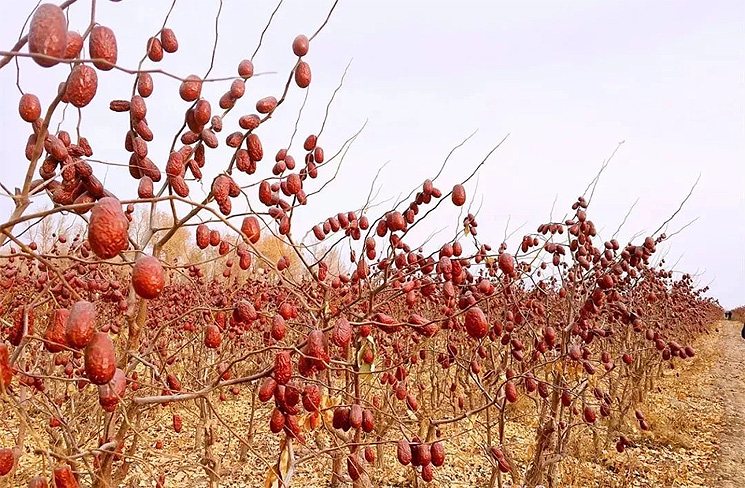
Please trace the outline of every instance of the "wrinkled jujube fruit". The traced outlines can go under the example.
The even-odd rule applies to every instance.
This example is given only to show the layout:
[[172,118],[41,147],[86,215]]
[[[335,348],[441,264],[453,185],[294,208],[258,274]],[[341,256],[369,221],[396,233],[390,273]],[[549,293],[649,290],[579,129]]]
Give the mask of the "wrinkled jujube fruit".
[[111,70],[117,61],[118,55],[118,50],[116,38],[114,32],[108,27],[97,25],[92,29],[89,39],[89,54],[95,67],[103,71]]
[[274,368],[273,372],[276,382],[281,385],[287,384],[292,376],[292,366],[290,354],[288,351],[280,351],[275,357]]
[[165,277],[163,268],[158,259],[152,256],[144,255],[137,259],[133,268],[132,275],[132,284],[134,289],[138,296],[147,299],[152,299],[158,297],[162,292],[165,282]]
[[[67,42],[67,21],[64,13],[62,9],[56,5],[52,4],[42,4],[36,9],[30,23],[28,38],[29,52],[33,54],[38,54],[58,58],[64,58]],[[59,61],[34,57],[34,61],[41,66],[46,67],[50,67],[56,65]]]
[[196,75],[188,75],[181,84],[179,90],[179,94],[181,98],[185,101],[191,102],[197,100],[201,94],[202,82],[201,78]]
[[461,184],[456,184],[453,188],[451,196],[453,204],[457,206],[462,206],[466,200],[466,196],[465,189]]
[[517,390],[515,385],[512,381],[508,381],[505,386],[505,396],[507,400],[511,403],[517,402]]
[[65,334],[66,344],[73,348],[80,349],[84,348],[92,338],[95,330],[96,312],[94,304],[87,301],[78,301],[71,307],[67,320]]
[[213,349],[218,347],[221,343],[221,334],[220,330],[218,326],[214,324],[207,324],[204,329],[204,342],[206,347]]
[[308,53],[309,47],[309,40],[306,35],[300,34],[293,40],[292,48],[295,55],[300,57],[304,56]]
[[27,488],[48,488],[48,484],[47,479],[41,476],[37,476],[30,479]]
[[19,104],[19,113],[22,119],[27,122],[33,122],[41,116],[41,105],[37,96],[26,92],[21,98]]
[[306,61],[302,61],[298,63],[295,72],[295,81],[299,88],[306,88],[309,86],[312,77],[310,65]]
[[89,104],[94,97],[97,91],[98,83],[97,75],[95,69],[85,64],[80,64],[74,67],[66,84],[66,97],[72,105],[81,108]]
[[285,424],[285,417],[283,413],[279,409],[275,408],[272,413],[270,419],[270,431],[273,433],[277,433],[281,432]]
[[2,448],[0,451],[0,476],[4,476],[8,474],[12,469],[15,462],[15,457],[12,449],[8,448]]
[[7,346],[3,343],[0,343],[0,387],[4,387],[6,388],[10,385],[14,372],[9,363],[9,355]]
[[347,347],[351,341],[353,333],[353,328],[346,318],[341,317],[336,320],[331,338],[332,343],[343,348]]
[[426,444],[419,443],[414,445],[412,449],[412,465],[417,466],[426,466],[430,464],[431,460],[431,453],[430,446]]
[[169,53],[175,53],[178,49],[178,41],[176,36],[173,30],[169,28],[164,28],[161,32],[160,36],[160,40],[162,45],[163,50]]
[[66,59],[73,59],[77,57],[80,53],[82,49],[84,41],[82,37],[78,32],[74,31],[67,31],[67,39],[64,57]]
[[242,78],[247,79],[253,77],[254,70],[253,63],[247,59],[243,59],[239,64],[238,69],[238,73]]
[[256,109],[259,113],[266,114],[272,112],[276,108],[278,103],[277,99],[273,96],[269,96],[261,99],[256,103]]
[[261,235],[261,231],[259,221],[257,217],[253,216],[249,216],[244,218],[241,227],[241,231],[245,234],[247,238],[252,244],[256,244],[260,239]]
[[303,392],[302,399],[303,406],[307,411],[312,412],[318,411],[320,405],[321,399],[321,395],[319,390],[316,385],[309,385],[305,387]]
[[258,393],[258,397],[261,402],[266,402],[270,400],[274,395],[275,391],[277,387],[277,381],[270,377],[265,379],[260,388]]
[[129,222],[121,207],[121,203],[114,197],[105,197],[98,201],[92,208],[88,228],[88,240],[92,250],[99,258],[109,259],[117,255],[128,247],[128,232]]
[[430,451],[431,449],[431,461],[433,465],[439,467],[444,463],[445,455],[444,446],[442,442],[436,442],[431,445]]
[[359,480],[363,472],[363,468],[359,459],[356,455],[349,455],[347,458],[347,470],[350,477],[353,481]]
[[397,458],[399,462],[403,465],[408,465],[412,460],[412,453],[410,443],[404,439],[400,439],[397,444]]
[[108,383],[113,377],[116,370],[116,360],[114,346],[113,342],[108,334],[103,332],[96,332],[86,346],[84,355],[86,376],[93,384],[100,385]]
[[467,333],[472,337],[476,339],[482,339],[487,335],[489,328],[485,315],[479,306],[474,306],[466,311],[464,323]]
[[78,488],[79,485],[69,465],[63,465],[55,468],[53,472],[53,486],[56,488]]
[[251,161],[261,161],[263,158],[263,150],[261,142],[257,134],[252,133],[247,136],[246,142],[247,148]]
[[50,352],[55,353],[63,350],[66,343],[65,337],[67,320],[69,316],[69,311],[66,309],[55,309],[44,336],[45,342],[45,348]]

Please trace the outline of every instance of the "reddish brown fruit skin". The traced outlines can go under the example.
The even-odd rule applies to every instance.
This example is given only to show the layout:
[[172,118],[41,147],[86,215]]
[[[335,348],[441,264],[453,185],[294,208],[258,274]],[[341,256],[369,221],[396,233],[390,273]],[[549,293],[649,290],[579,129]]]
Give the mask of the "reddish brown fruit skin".
[[108,383],[113,377],[116,370],[116,360],[114,346],[113,342],[107,333],[99,332],[94,334],[92,338],[86,347],[84,354],[86,375],[92,384],[101,385]]
[[161,33],[161,42],[163,50],[169,53],[175,53],[178,49],[178,41],[175,34],[173,30],[169,28],[164,28]]
[[260,125],[261,121],[260,117],[255,114],[243,115],[245,116],[240,117],[239,121],[239,125],[242,129],[247,130],[251,130],[255,129]]
[[205,249],[209,246],[210,242],[210,230],[206,224],[198,224],[196,231],[196,240],[197,246],[201,249]]
[[462,206],[466,200],[466,196],[465,189],[461,184],[456,184],[453,188],[451,196],[453,204],[457,206]]
[[180,382],[176,376],[172,373],[171,373],[167,375],[167,377],[166,381],[170,390],[178,392],[182,389]]
[[48,488],[48,483],[46,479],[46,478],[39,476],[32,478],[29,480],[28,487],[26,488]]
[[155,62],[160,62],[163,58],[163,50],[161,42],[158,38],[151,37],[148,41],[147,45],[148,53],[148,58]]
[[304,142],[304,146],[303,146],[306,151],[313,151],[317,144],[317,136],[315,135],[309,135]]
[[277,433],[281,432],[284,426],[285,422],[285,417],[279,409],[275,408],[272,413],[270,420],[270,431],[273,433]]
[[584,409],[583,415],[584,419],[587,423],[594,423],[596,419],[596,415],[594,410],[588,406]]
[[498,262],[499,267],[505,275],[511,276],[515,276],[515,266],[513,257],[507,253],[503,253],[499,255]]
[[103,71],[111,70],[117,61],[118,55],[118,51],[116,38],[113,32],[110,28],[99,25],[92,29],[89,40],[89,54],[95,67]]
[[258,397],[261,402],[266,402],[270,400],[274,394],[277,387],[277,382],[272,378],[266,378],[266,379],[260,388],[258,393]]
[[[36,9],[30,23],[28,39],[29,51],[33,54],[39,54],[56,58],[63,58],[67,47],[67,22],[64,13],[61,8],[56,5],[50,4],[42,4]],[[42,67],[50,67],[56,65],[59,61],[37,58],[33,60]]]
[[152,76],[148,73],[140,73],[137,78],[137,90],[139,95],[145,98],[149,97],[152,93],[154,88]]
[[309,49],[309,40],[306,35],[300,34],[294,39],[292,47],[295,55],[300,57],[304,56],[308,53]]
[[353,481],[359,480],[363,472],[360,461],[356,455],[349,455],[347,458],[347,463],[348,473],[350,477]]
[[238,73],[242,78],[247,79],[253,77],[254,69],[253,64],[250,60],[244,59],[239,64],[238,69]]
[[142,256],[136,262],[133,268],[132,277],[132,284],[137,295],[146,299],[152,299],[158,297],[162,292],[165,282],[165,278],[164,271],[158,259],[152,256]]
[[274,377],[277,383],[281,385],[287,384],[290,380],[292,376],[292,366],[290,354],[288,351],[282,351],[275,356],[274,373]]
[[153,183],[152,179],[146,176],[144,176],[140,179],[140,183],[138,185],[138,198],[151,198],[154,196],[154,192]]
[[197,100],[201,94],[202,82],[198,76],[194,75],[188,75],[184,80],[180,86],[179,91],[180,97],[185,101],[191,102]]
[[124,395],[126,388],[126,377],[124,373],[121,369],[117,368],[111,381],[107,384],[98,386],[99,392],[99,403],[104,411],[111,412],[115,410],[118,404],[120,398]]
[[128,230],[129,222],[121,208],[120,202],[112,197],[105,197],[98,201],[92,208],[88,229],[88,240],[92,250],[99,258],[109,259],[117,255],[128,247]]
[[412,465],[417,466],[426,466],[430,464],[431,460],[431,455],[430,446],[426,444],[415,444],[412,450]]
[[349,422],[349,408],[341,406],[335,409],[333,413],[332,426],[337,429],[348,431],[350,427]]
[[205,346],[212,349],[219,347],[221,340],[221,336],[220,329],[216,325],[212,324],[208,324],[205,328],[205,336],[204,338]]
[[367,409],[363,411],[362,422],[361,426],[364,432],[369,433],[373,431],[375,424],[373,412]]
[[442,442],[436,442],[431,445],[430,451],[431,449],[431,461],[433,465],[437,467],[441,466],[444,462],[445,456],[444,446]]
[[479,307],[475,306],[467,310],[465,314],[465,327],[468,334],[475,339],[482,339],[487,335],[489,327],[485,316],[483,312]]
[[67,321],[65,335],[66,343],[71,347],[79,349],[83,348],[89,343],[93,336],[95,328],[96,314],[95,306],[91,303],[86,301],[78,301],[73,306],[70,311]]
[[274,316],[272,323],[271,335],[273,339],[279,341],[283,339],[286,333],[286,324],[284,318],[278,314]]
[[64,57],[66,59],[73,59],[77,57],[80,53],[82,49],[83,45],[83,38],[78,32],[74,31],[67,31],[67,39]]
[[45,348],[50,352],[55,353],[64,350],[64,346],[66,345],[65,333],[67,320],[69,316],[69,311],[66,309],[55,309],[51,320],[44,337],[45,339]]
[[41,116],[41,107],[40,102],[37,96],[26,92],[21,98],[19,104],[19,113],[22,119],[27,122],[33,122]]
[[412,455],[411,448],[409,442],[402,438],[397,444],[397,458],[400,463],[405,466],[412,462]]
[[70,103],[79,108],[84,107],[89,104],[96,94],[98,81],[96,71],[90,66],[83,64],[78,64],[72,71],[66,84],[66,97]]
[[427,483],[433,481],[434,477],[433,469],[431,464],[422,467],[421,476],[423,481]]
[[244,219],[241,227],[241,231],[245,234],[247,239],[253,244],[256,244],[260,240],[261,234],[260,226],[258,218],[254,216],[249,216]]
[[360,428],[362,424],[363,412],[359,404],[355,404],[351,406],[349,418],[350,426],[355,429]]
[[266,114],[272,112],[277,106],[278,102],[276,98],[272,96],[270,96],[259,100],[256,104],[256,108],[259,113]]
[[308,63],[304,61],[301,61],[296,68],[295,73],[295,81],[299,88],[307,88],[311,81],[312,76],[310,67]]
[[15,457],[12,449],[8,448],[0,449],[0,476],[4,476],[8,474],[12,469],[15,461]]
[[331,338],[331,342],[339,347],[346,348],[351,341],[353,333],[352,327],[349,323],[346,318],[340,317],[335,323]]
[[303,392],[302,401],[303,406],[306,410],[310,412],[314,412],[318,411],[320,405],[321,399],[320,391],[316,385],[309,385],[305,387]]
[[510,381],[508,381],[505,386],[505,396],[507,400],[511,403],[513,403],[517,401],[517,391],[514,383]]
[[7,387],[10,383],[12,379],[13,374],[13,370],[9,364],[9,355],[7,346],[3,343],[0,343],[0,387]]
[[54,483],[54,488],[78,488],[78,483],[73,474],[71,468],[67,465],[63,465],[55,468],[53,473]]
[[259,136],[251,132],[247,138],[246,143],[248,152],[251,160],[254,161],[261,161],[263,158],[263,149]]

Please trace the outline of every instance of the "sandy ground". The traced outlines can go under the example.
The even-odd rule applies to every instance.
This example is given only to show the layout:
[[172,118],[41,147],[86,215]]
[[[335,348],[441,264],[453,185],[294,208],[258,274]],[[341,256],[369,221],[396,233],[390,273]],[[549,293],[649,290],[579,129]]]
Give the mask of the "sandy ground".
[[722,488],[745,487],[745,341],[740,336],[742,324],[733,321],[719,323],[721,355],[716,367],[712,369],[712,386],[718,399],[722,402],[724,413],[718,434],[721,449],[717,452],[717,461],[710,474],[711,487]]

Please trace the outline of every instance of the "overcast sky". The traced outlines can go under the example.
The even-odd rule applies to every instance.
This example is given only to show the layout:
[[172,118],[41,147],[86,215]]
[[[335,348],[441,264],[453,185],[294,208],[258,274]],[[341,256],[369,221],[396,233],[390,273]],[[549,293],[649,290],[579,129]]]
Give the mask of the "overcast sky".
[[[295,235],[333,213],[362,205],[376,170],[389,161],[379,179],[378,203],[404,194],[435,173],[449,151],[475,130],[479,130],[457,153],[437,184],[445,191],[471,171],[495,143],[511,134],[467,187],[468,198],[479,210],[480,238],[497,246],[505,234],[520,229],[508,242],[514,250],[523,234],[547,221],[555,198],[554,219],[560,219],[621,140],[625,141],[600,180],[589,213],[604,239],[610,238],[633,203],[639,200],[618,237],[624,242],[634,235],[652,232],[674,212],[700,174],[700,180],[691,199],[668,228],[668,234],[698,219],[660,249],[675,270],[695,273],[700,286],[711,284],[711,292],[726,308],[745,304],[745,3],[740,0],[672,1],[375,1],[341,0],[327,27],[312,44],[307,58],[314,76],[293,149],[302,158],[302,139],[319,129],[327,103],[349,61],[349,72],[331,108],[321,144],[332,154],[367,121],[367,125],[347,155],[337,179],[297,217]],[[327,14],[331,1],[285,0],[254,59],[257,72],[278,72],[251,79],[221,138],[236,129],[237,116],[253,112],[256,99],[280,94],[295,59],[289,46],[297,33],[314,33]],[[179,0],[169,21],[180,41],[180,50],[155,66],[181,75],[205,73],[210,62],[218,1]],[[129,160],[122,143],[128,117],[107,111],[110,99],[130,97],[132,77],[119,72],[99,73],[98,97],[84,110],[80,131],[92,141],[96,158],[122,162]],[[226,0],[219,23],[220,38],[212,76],[234,76],[238,61],[251,56],[275,2]],[[119,65],[135,69],[149,36],[160,28],[170,1],[128,0],[120,3],[98,1],[97,21],[113,28],[119,39]],[[22,184],[25,161],[23,151],[29,128],[18,116],[15,65],[0,69],[2,181],[11,188]],[[177,97],[178,82],[157,75],[147,117],[156,134],[149,153],[163,169],[167,151],[187,104]],[[305,91],[292,87],[286,104],[260,132],[269,159],[288,142]],[[28,59],[20,59],[22,88],[38,95],[45,106],[69,70],[65,65],[43,70]],[[34,2],[23,0],[4,12],[0,24],[0,47],[6,51],[14,44]],[[137,185],[126,170],[97,166],[94,171],[122,199],[132,195]],[[453,234],[460,217],[453,208],[441,210],[419,238],[442,229],[441,240]],[[81,0],[70,9],[71,29],[85,30],[90,2]],[[208,152],[205,182],[225,167],[226,149]],[[215,108],[228,83],[212,84],[203,91]],[[74,131],[78,114],[68,108],[63,128]],[[10,215],[11,201],[0,198],[0,219]],[[209,188],[191,184],[192,196],[200,199]],[[240,185],[257,181],[243,174]]]

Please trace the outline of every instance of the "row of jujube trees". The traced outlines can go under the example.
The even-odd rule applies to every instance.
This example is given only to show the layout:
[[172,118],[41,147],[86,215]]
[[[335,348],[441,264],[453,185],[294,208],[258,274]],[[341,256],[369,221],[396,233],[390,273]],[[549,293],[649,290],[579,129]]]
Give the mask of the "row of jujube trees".
[[[257,275],[236,290],[237,279],[223,276],[206,282],[192,266],[189,284],[173,270],[167,286],[158,285],[149,305],[133,367],[123,376],[131,385],[118,394],[133,405],[220,398],[244,384],[256,383],[259,401],[276,403],[270,418],[269,430],[310,447],[307,437],[317,429],[339,428],[351,449],[347,469],[350,477],[367,475],[366,465],[382,452],[371,447],[390,440],[390,430],[396,423],[412,436],[396,449],[400,461],[421,466],[420,476],[428,481],[442,454],[427,462],[421,446],[439,453],[449,440],[439,438],[441,426],[493,408],[491,431],[495,468],[521,479],[521,470],[538,482],[553,469],[544,461],[565,448],[573,428],[590,425],[612,435],[622,432],[625,414],[637,405],[662,361],[694,355],[691,346],[681,346],[702,332],[719,309],[692,287],[690,276],[673,282],[670,272],[643,263],[655,248],[651,241],[631,268],[633,248],[628,246],[615,258],[583,272],[580,262],[558,266],[548,279],[527,286],[505,251],[472,275],[476,260],[451,254],[460,247],[457,242],[444,245],[436,256],[396,260],[405,250],[371,262],[371,274],[366,281],[355,275],[303,281],[307,294],[299,296]],[[42,393],[50,388],[56,396],[32,395],[52,427],[93,423],[85,432],[95,432],[99,420],[79,418],[78,405],[64,401],[71,395],[79,395],[79,405],[92,402],[85,387],[98,381],[98,401],[103,410],[124,409],[116,395],[108,396],[113,361],[96,367],[94,350],[110,348],[112,357],[126,353],[93,331],[98,328],[118,339],[126,323],[120,290],[130,287],[131,277],[113,280],[117,272],[98,262],[83,265],[84,242],[74,254],[62,254],[61,278],[24,255],[9,258],[4,270],[5,285],[16,293],[3,312],[14,321],[5,334],[11,345],[26,348],[27,363],[18,373],[19,384]],[[530,466],[518,466],[503,454],[504,421],[509,421],[509,406],[525,394],[537,399],[538,439],[555,436],[556,441],[541,443]],[[76,324],[65,311],[80,315],[81,304],[93,303],[99,318],[89,317],[83,325],[89,341],[76,339]],[[42,307],[27,302],[46,291],[56,298],[44,298]],[[642,430],[649,428],[640,410],[634,412]],[[90,379],[108,366],[110,378]],[[174,413],[173,428],[181,431],[181,415]],[[339,446],[329,454],[336,459],[348,447]],[[157,281],[162,284],[164,272],[155,262]],[[35,330],[42,316],[46,318],[45,332]],[[623,450],[629,441],[621,435],[616,448]],[[223,257],[226,270],[236,249]],[[448,408],[442,408],[443,397],[455,399]],[[123,450],[129,435],[113,444]],[[420,417],[412,423],[407,410]],[[51,400],[57,407],[42,405]]]
[[[663,364],[695,355],[690,343],[703,333],[721,309],[694,287],[691,276],[675,278],[652,258],[664,234],[623,246],[614,240],[601,242],[583,196],[574,203],[569,220],[542,224],[511,252],[504,243],[494,248],[478,239],[478,218],[468,212],[455,239],[421,248],[409,232],[442,204],[463,207],[468,199],[462,183],[445,193],[429,178],[404,203],[381,214],[372,213],[368,202],[356,211],[343,210],[312,227],[305,242],[297,241],[293,217],[297,209],[323,196],[325,166],[341,155],[326,156],[316,133],[305,138],[300,148],[278,148],[273,164],[265,161],[260,127],[276,116],[293,86],[305,90],[312,80],[306,59],[314,36],[297,35],[290,46],[297,57],[280,97],[262,96],[246,114],[236,115],[254,71],[252,60],[243,60],[215,110],[201,94],[202,76],[183,77],[178,95],[190,104],[167,155],[152,155],[148,144],[157,135],[147,122],[148,110],[161,110],[152,94],[156,79],[144,68],[180,50],[175,32],[166,26],[147,40],[130,95],[110,102],[110,110],[130,116],[123,147],[130,154],[129,175],[139,181],[136,198],[113,194],[95,175],[101,163],[91,158],[98,142],[49,129],[52,116],[66,103],[83,110],[96,95],[99,75],[118,67],[116,34],[93,20],[82,35],[68,30],[64,3],[61,7],[44,3],[33,12],[26,37],[0,63],[28,54],[42,68],[64,63],[71,67],[57,90],[57,97],[45,108],[34,94],[22,94],[18,114],[30,124],[25,153],[29,163],[27,177],[14,197],[15,211],[2,226],[2,344],[0,348],[0,394],[11,416],[12,445],[0,447],[0,476],[24,466],[15,476],[33,487],[116,486],[134,476],[150,476],[161,486],[168,486],[160,459],[147,467],[144,454],[164,447],[158,433],[165,416],[176,434],[196,433],[196,452],[187,462],[202,468],[211,486],[219,484],[226,457],[218,451],[232,439],[240,445],[240,457],[255,456],[265,466],[267,486],[290,486],[297,467],[326,457],[332,486],[348,481],[359,487],[380,484],[373,466],[392,451],[416,481],[431,482],[462,434],[476,430],[485,438],[483,461],[492,465],[491,485],[501,484],[504,472],[516,483],[557,485],[558,465],[576,437],[601,434],[621,452],[630,445],[630,419],[649,429],[640,404]],[[17,227],[69,211],[87,225],[85,236],[59,236],[50,247],[29,241]],[[504,429],[528,408],[537,428],[532,458],[522,462],[513,457]],[[190,228],[204,259],[193,262],[164,262],[162,250],[181,228]],[[151,217],[147,233],[134,239],[130,231],[137,206],[170,209],[171,225],[159,229]],[[238,428],[227,421],[217,403],[236,396],[250,403],[248,418]],[[190,200],[188,191],[208,164],[217,171],[206,200]],[[340,266],[313,249],[320,245],[351,248],[348,266]],[[281,239],[287,252],[272,260],[257,247],[261,239]],[[278,452],[253,443],[253,434],[268,431],[276,435]],[[234,150],[228,162],[210,158],[210,151],[224,144]],[[52,200],[53,209],[34,213],[28,211],[32,198]],[[251,211],[236,212],[239,197],[252,203]],[[219,135],[231,123],[237,128],[221,142]]]

